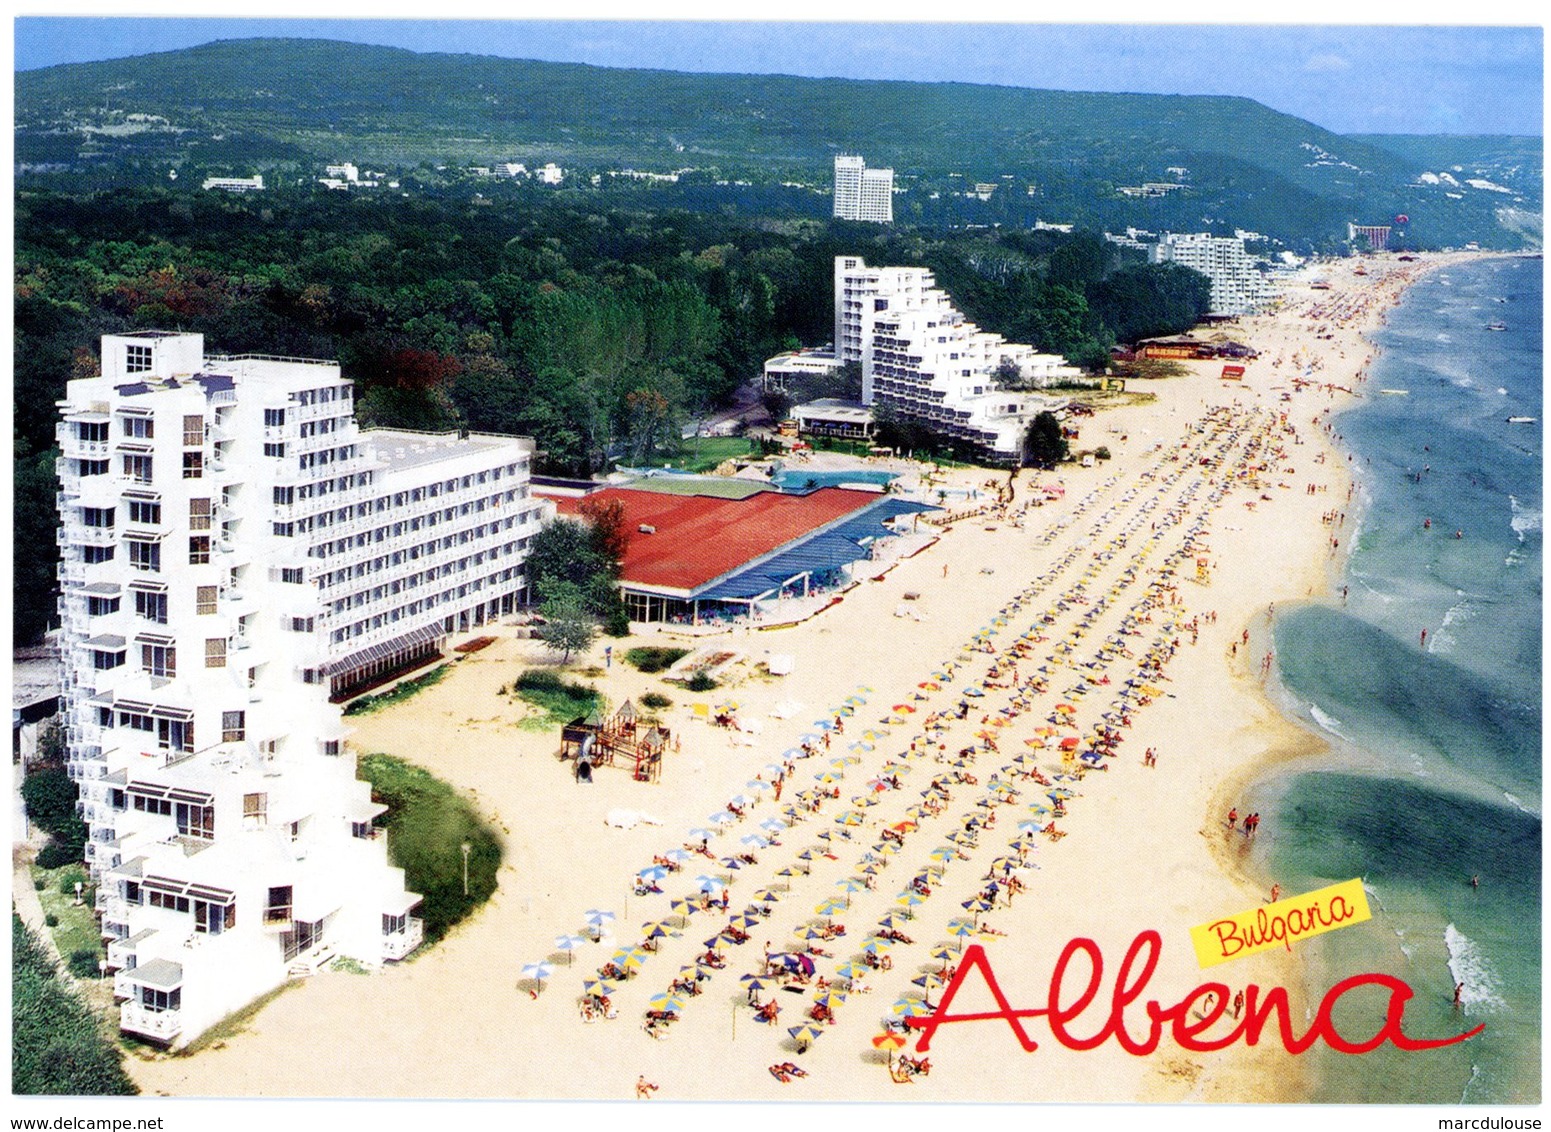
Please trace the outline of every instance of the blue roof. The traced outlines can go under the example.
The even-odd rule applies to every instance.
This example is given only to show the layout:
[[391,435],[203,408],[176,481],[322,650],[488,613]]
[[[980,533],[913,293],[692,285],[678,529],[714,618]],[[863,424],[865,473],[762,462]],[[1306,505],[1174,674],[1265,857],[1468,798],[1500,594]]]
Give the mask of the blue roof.
[[828,530],[804,538],[774,555],[714,584],[706,590],[693,595],[696,599],[717,600],[749,600],[778,589],[790,579],[805,572],[821,573],[868,557],[873,540],[893,533],[883,524],[897,516],[937,509],[927,504],[884,496],[878,504]]

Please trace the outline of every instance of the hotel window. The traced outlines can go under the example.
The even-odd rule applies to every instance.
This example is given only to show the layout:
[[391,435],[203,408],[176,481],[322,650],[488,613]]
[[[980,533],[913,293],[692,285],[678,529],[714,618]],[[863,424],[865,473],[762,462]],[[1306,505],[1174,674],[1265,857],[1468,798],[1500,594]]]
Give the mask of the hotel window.
[[207,498],[191,498],[189,502],[189,530],[209,530],[211,521],[211,500]]
[[214,935],[235,927],[235,904],[219,904],[195,899],[193,904],[195,931]]
[[196,615],[211,615],[217,613],[218,586],[199,586],[196,590]]
[[155,889],[149,889],[147,903],[150,907],[158,907],[177,912],[186,913],[191,910],[191,903],[188,897],[165,892]]
[[76,461],[79,476],[88,477],[108,474],[110,470],[110,460],[80,460]]
[[272,500],[275,505],[288,505],[294,502],[295,488],[288,486],[277,486],[272,488]]
[[[154,798],[136,793],[131,795],[132,799],[132,808],[136,811],[154,814],[170,816],[172,811],[172,804],[169,800],[162,798]],[[152,892],[152,903],[154,904],[157,893]]]
[[314,619],[310,617],[305,618],[299,617],[292,617],[287,619],[285,627],[290,631],[297,632],[307,632],[309,633],[314,631]]
[[176,678],[176,668],[175,647],[147,644],[142,644],[142,666],[148,674],[159,677]]
[[286,420],[286,410],[282,409],[264,409],[264,425],[268,428],[273,428],[284,427]]
[[114,558],[115,548],[110,545],[104,546],[88,545],[82,548],[82,561],[87,564],[95,564],[110,561]]
[[194,748],[194,730],[193,721],[157,719],[157,733],[159,748],[191,753]]
[[103,508],[87,507],[82,509],[82,521],[85,526],[93,528],[106,528],[111,530],[115,524],[115,517],[114,508]]
[[382,914],[382,932],[384,936],[399,934],[406,930],[409,917],[405,914]]
[[203,454],[199,452],[184,452],[182,456],[182,475],[184,479],[202,478],[203,462]]
[[189,564],[193,565],[202,564],[208,564],[210,560],[211,539],[209,535],[191,536],[189,542]]
[[284,457],[286,454],[286,445],[283,443],[265,443],[263,452],[266,457]]
[[151,484],[153,475],[153,462],[151,456],[145,455],[125,454],[123,458],[123,467],[124,475],[132,481],[141,484]]
[[373,831],[372,823],[368,821],[364,822],[352,821],[352,837],[359,839],[371,839]]
[[108,615],[118,612],[120,605],[120,598],[88,597],[88,616],[101,616]]
[[282,567],[280,571],[280,579],[282,583],[291,584],[304,584],[304,568],[288,568]]
[[244,828],[263,828],[267,823],[267,793],[244,793],[243,802]]
[[273,886],[268,889],[267,902],[264,917],[264,923],[274,923],[289,922],[292,918],[293,899],[292,886]]
[[223,742],[242,741],[245,737],[245,711],[227,711],[222,713],[223,737]]
[[141,1005],[148,1013],[156,1013],[178,1011],[181,1007],[181,987],[166,992],[146,986],[141,986]]
[[214,817],[215,811],[213,805],[200,805],[180,802],[176,804],[175,813],[177,828],[180,835],[206,840],[214,840]]
[[122,666],[125,662],[126,653],[122,651],[115,651],[93,650],[93,668],[98,671],[109,670]]
[[326,740],[321,743],[322,753],[326,756],[337,756],[341,754],[343,743],[339,740]]
[[226,667],[227,651],[227,638],[211,638],[205,640],[205,668],[222,668]]
[[129,504],[129,516],[130,522],[154,525],[161,522],[161,506],[159,502],[155,502],[131,500]]
[[152,369],[153,349],[148,346],[130,344],[126,346],[125,363],[126,373],[138,373],[147,372]]
[[135,569],[150,572],[160,572],[161,567],[160,544],[156,542],[135,540],[128,541],[130,565]]
[[183,446],[188,447],[200,446],[204,443],[205,435],[205,421],[203,415],[184,415],[183,420]]
[[122,419],[122,428],[124,436],[141,439],[152,439],[154,435],[154,420],[148,417],[130,416]]

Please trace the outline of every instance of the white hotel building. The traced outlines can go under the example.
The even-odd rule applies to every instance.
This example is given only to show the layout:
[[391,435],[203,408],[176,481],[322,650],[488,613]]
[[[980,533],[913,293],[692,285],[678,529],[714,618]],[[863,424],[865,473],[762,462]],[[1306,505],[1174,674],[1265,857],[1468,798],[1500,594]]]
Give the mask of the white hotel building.
[[171,1044],[184,1043],[288,977],[340,954],[370,965],[403,958],[421,942],[418,901],[389,859],[368,784],[358,780],[336,697],[376,675],[437,654],[444,637],[510,611],[523,593],[525,548],[553,506],[528,496],[531,440],[357,430],[350,384],[331,361],[205,355],[201,335],[148,332],[103,338],[100,377],[70,381],[59,427],[62,696],[70,765],[90,832],[86,847],[124,1031]]
[[1060,400],[1003,388],[996,374],[1005,362],[1017,368],[1021,382],[1042,387],[1081,373],[1060,355],[1040,354],[1033,347],[1010,342],[964,319],[928,269],[916,267],[869,267],[860,257],[844,256],[835,259],[835,354],[839,362],[861,362],[864,405],[885,404],[943,434],[975,444],[991,459],[1010,462],[1021,458],[1021,444],[1036,414],[1060,407]]
[[893,223],[893,168],[867,169],[863,157],[852,155],[837,155],[834,160],[834,190],[833,217],[840,219],[880,223]]
[[1173,262],[1193,269],[1207,276],[1211,282],[1210,313],[1218,315],[1239,315],[1249,313],[1275,295],[1259,266],[1259,261],[1248,253],[1241,237],[1218,237],[1205,233],[1167,233],[1148,250],[1151,263]]

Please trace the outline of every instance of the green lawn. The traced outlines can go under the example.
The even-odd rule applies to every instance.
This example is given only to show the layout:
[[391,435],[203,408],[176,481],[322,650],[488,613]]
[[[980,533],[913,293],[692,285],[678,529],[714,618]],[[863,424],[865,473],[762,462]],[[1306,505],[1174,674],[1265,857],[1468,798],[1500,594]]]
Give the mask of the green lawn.
[[85,903],[79,907],[74,904],[74,892],[64,896],[59,890],[61,879],[70,874],[85,875],[81,865],[72,865],[46,871],[34,865],[32,872],[34,880],[44,880],[44,888],[37,893],[45,914],[52,914],[58,918],[57,925],[49,929],[61,955],[67,962],[73,953],[79,950],[92,951],[97,958],[106,957],[91,905],[94,893],[89,885],[85,890]]
[[[376,822],[387,829],[390,861],[405,870],[405,887],[424,896],[416,914],[423,919],[426,944],[434,943],[494,894],[503,853],[498,834],[477,814],[460,792],[420,767],[386,754],[369,754],[358,759],[358,774],[372,784],[372,798],[390,807]],[[464,887],[464,843],[470,847],[467,859],[467,893]]]
[[696,473],[710,472],[727,459],[756,458],[760,456],[758,444],[746,437],[696,437],[683,441],[683,452],[671,459],[660,459],[647,462],[640,466],[651,467],[667,467],[670,463],[674,470]]
[[601,697],[593,687],[562,679],[558,674],[546,669],[530,669],[521,675],[511,689],[521,700],[542,710],[542,715],[528,717],[517,724],[522,730],[545,731],[557,729],[573,719],[587,715],[601,704]]

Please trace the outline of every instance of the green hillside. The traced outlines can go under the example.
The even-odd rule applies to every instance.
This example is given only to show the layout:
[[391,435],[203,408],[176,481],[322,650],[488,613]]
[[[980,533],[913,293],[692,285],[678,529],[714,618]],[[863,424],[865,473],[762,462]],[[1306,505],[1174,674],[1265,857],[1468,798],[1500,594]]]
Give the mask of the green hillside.
[[[388,168],[546,161],[593,172],[628,166],[652,170],[695,169],[762,184],[790,179],[827,191],[833,154],[861,151],[871,165],[895,167],[902,189],[898,219],[931,224],[1027,224],[1035,215],[1097,227],[1243,227],[1315,246],[1343,237],[1345,221],[1379,222],[1400,211],[1412,215],[1416,241],[1434,245],[1470,239],[1518,246],[1494,219],[1504,194],[1468,189],[1455,197],[1416,178],[1429,167],[1417,148],[1337,135],[1244,98],[1063,92],[960,84],[675,73],[409,51],[320,40],[245,40],[139,57],[18,73],[16,80],[17,160],[23,169],[166,177],[166,170],[313,175],[324,162],[347,160]],[[1509,186],[1521,210],[1540,211],[1538,158]],[[1187,187],[1160,200],[1126,199],[1117,187],[1176,179]],[[769,205],[818,216],[828,209],[822,191]],[[999,184],[989,208],[963,204],[964,190],[977,182]],[[696,207],[678,188],[661,190],[674,205]]]

